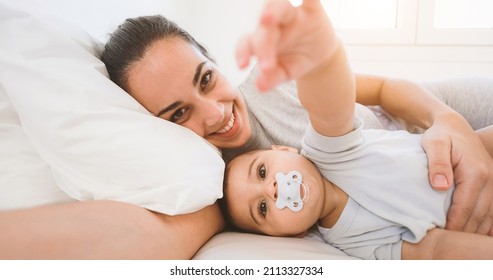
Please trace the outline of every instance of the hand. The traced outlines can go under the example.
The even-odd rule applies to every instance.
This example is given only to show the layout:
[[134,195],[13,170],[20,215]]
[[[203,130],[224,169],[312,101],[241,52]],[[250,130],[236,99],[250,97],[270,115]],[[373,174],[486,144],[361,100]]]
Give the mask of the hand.
[[254,33],[247,35],[239,42],[236,53],[237,61],[240,68],[247,67],[252,56],[256,56],[260,67],[260,71],[256,86],[262,91],[267,91],[278,84],[291,79],[297,79],[324,62],[329,61],[337,40],[332,26],[319,0],[304,0],[302,5],[294,8],[289,1],[272,0],[267,2],[261,14],[259,25]]
[[430,182],[435,189],[442,190],[449,188],[455,180],[456,188],[453,197],[452,205],[447,216],[447,229],[493,235],[493,209],[492,205],[493,197],[493,160],[487,152],[479,138],[463,118],[459,114],[447,117],[436,121],[425,133],[422,141],[422,145],[428,155]]

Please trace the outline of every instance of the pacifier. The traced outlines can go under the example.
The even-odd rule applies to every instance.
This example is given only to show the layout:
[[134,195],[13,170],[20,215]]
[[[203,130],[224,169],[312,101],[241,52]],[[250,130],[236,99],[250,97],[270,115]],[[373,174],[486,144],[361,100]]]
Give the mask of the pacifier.
[[[307,196],[308,193],[306,188],[302,182],[302,176],[300,172],[296,170],[293,170],[286,175],[281,172],[278,172],[274,175],[277,182],[278,198],[277,196],[276,207],[281,210],[287,206],[292,211],[296,212],[300,211],[303,207],[303,201]],[[301,194],[301,187],[303,187],[304,194],[302,199]]]

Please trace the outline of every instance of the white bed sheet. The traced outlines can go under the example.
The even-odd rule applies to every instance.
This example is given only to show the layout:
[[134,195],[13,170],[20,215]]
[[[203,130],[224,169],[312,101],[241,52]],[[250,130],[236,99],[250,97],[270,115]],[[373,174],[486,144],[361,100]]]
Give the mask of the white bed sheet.
[[305,238],[274,237],[247,233],[231,232],[223,232],[215,236],[200,249],[192,259],[199,260],[296,260],[346,260],[357,259],[347,255],[341,251],[322,241],[318,235],[314,233],[310,233]]

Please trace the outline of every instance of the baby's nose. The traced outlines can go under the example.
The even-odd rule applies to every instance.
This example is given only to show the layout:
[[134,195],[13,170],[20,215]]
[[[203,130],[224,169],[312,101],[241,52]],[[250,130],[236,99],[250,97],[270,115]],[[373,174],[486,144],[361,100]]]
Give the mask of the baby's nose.
[[274,200],[277,200],[278,194],[277,182],[274,179],[272,182],[268,183],[267,187],[266,185],[267,195],[270,197]]

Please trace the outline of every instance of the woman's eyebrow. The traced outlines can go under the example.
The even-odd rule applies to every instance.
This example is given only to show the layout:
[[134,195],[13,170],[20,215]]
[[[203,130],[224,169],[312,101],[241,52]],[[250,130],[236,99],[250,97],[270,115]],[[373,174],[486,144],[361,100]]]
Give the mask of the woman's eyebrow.
[[203,67],[207,62],[208,61],[204,61],[200,63],[196,68],[195,74],[194,75],[193,80],[192,82],[194,87],[196,86],[201,72],[201,70]]
[[173,103],[160,111],[158,112],[160,113],[156,114],[156,117],[159,117],[164,114],[180,106],[183,102],[179,101],[177,101]]

